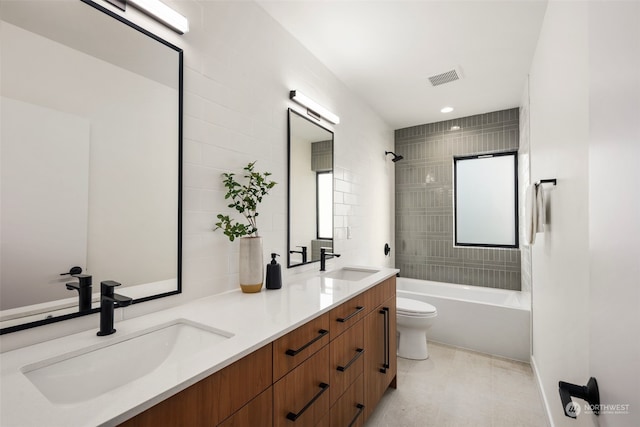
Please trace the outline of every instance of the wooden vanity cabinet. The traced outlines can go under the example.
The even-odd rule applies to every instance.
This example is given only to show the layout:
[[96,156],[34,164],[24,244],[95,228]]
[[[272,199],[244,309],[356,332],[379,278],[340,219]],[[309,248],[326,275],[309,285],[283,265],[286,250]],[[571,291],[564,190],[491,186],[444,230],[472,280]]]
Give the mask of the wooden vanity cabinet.
[[272,344],[270,343],[228,366],[121,424],[127,427],[186,426],[193,427],[214,427],[240,409],[249,402],[272,385]]
[[269,344],[129,420],[121,425],[129,427],[155,427],[159,425],[183,426],[258,427],[362,427],[387,388],[396,386],[396,324],[395,277],[392,277],[297,328]]

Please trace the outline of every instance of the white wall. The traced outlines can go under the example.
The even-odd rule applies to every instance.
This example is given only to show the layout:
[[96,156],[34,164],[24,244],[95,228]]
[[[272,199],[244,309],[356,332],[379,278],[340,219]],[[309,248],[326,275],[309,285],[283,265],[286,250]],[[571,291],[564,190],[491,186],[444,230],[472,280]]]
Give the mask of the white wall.
[[[129,10],[126,15],[158,35],[183,48],[185,62],[184,89],[183,278],[183,291],[181,295],[135,305],[124,309],[127,317],[139,315],[237,287],[238,265],[238,242],[230,243],[221,232],[212,232],[216,213],[227,211],[220,174],[226,171],[239,172],[250,161],[257,160],[256,170],[273,172],[273,179],[279,183],[260,208],[260,231],[264,239],[265,265],[270,252],[286,253],[286,182],[287,108],[296,106],[288,100],[289,89],[298,89],[340,116],[342,122],[334,127],[335,185],[336,193],[335,249],[343,257],[331,260],[330,264],[357,264],[393,266],[393,257],[384,257],[384,242],[392,242],[392,198],[393,168],[386,165],[384,151],[393,148],[393,132],[372,110],[353,95],[333,74],[258,6],[251,2],[212,2],[178,1],[168,3],[189,18],[191,31],[183,36],[179,36],[134,10]],[[98,317],[94,315],[63,322],[3,336],[3,350],[98,326]],[[282,271],[286,278],[304,269],[318,269],[317,265]],[[351,239],[347,238],[347,226],[351,229]]]
[[582,2],[552,2],[548,5],[530,75],[530,143],[531,181],[550,178],[557,178],[557,187],[545,186],[548,211],[546,233],[538,236],[532,253],[533,358],[541,378],[544,391],[554,419],[560,426],[564,417],[557,390],[558,380],[584,384],[589,377],[587,350],[589,345],[588,316],[589,289],[588,260],[588,108],[588,74],[582,71],[588,68],[587,4]]
[[[640,424],[640,407],[638,400],[640,352],[638,348],[639,333],[638,263],[640,256],[637,248],[638,190],[637,154],[638,148],[638,17],[638,3],[627,3],[626,10],[614,2],[597,3],[551,1],[548,6],[530,75],[530,115],[531,181],[547,178],[558,178],[557,187],[547,186],[548,220],[547,233],[539,236],[532,250],[533,360],[553,426],[586,426],[599,425],[636,426]],[[597,376],[603,403],[631,403],[631,413],[627,415],[604,414],[599,417],[583,413],[575,422],[564,416],[558,393],[558,380],[584,385],[590,376]],[[617,145],[610,144],[613,135],[622,135]],[[615,105],[614,115],[607,109]]]
[[589,61],[590,96],[589,183],[590,339],[590,374],[598,379],[602,403],[631,405],[627,416],[604,414],[599,417],[600,427],[635,427],[640,425],[640,248],[637,241],[640,236],[640,128],[640,2],[595,2],[590,6],[589,25],[590,54]]

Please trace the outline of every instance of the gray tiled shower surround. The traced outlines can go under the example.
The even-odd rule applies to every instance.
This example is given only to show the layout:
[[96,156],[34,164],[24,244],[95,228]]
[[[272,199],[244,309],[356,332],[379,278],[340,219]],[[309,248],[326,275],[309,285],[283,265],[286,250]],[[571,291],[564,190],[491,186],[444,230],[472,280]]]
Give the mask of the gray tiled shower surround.
[[[452,283],[516,290],[521,290],[521,262],[519,249],[506,249],[453,247],[453,157],[518,150],[519,138],[519,109],[510,109],[396,130],[394,151],[405,158],[395,164],[396,232],[396,267],[400,269],[401,276],[406,277]],[[451,126],[460,126],[460,130],[451,130]]]

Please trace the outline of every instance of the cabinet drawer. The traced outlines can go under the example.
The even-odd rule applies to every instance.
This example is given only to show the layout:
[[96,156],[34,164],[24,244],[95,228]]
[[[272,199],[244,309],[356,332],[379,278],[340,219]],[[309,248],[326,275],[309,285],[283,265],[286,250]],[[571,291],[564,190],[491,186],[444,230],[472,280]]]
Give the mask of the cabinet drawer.
[[315,426],[329,410],[330,405],[329,396],[330,381],[329,366],[329,347],[326,346],[274,384],[274,426],[278,427],[283,426]]
[[396,280],[395,276],[380,283],[369,290],[365,294],[365,299],[364,303],[369,307],[369,312],[380,305],[390,297],[395,296],[396,292]]
[[331,322],[330,326],[331,330],[331,339],[334,339],[344,332],[348,328],[355,324],[375,307],[366,305],[366,292],[352,298],[346,302],[335,308],[330,311],[330,318]]
[[362,427],[364,424],[364,376],[360,375],[355,381],[340,398],[331,409],[331,427]]
[[230,417],[229,417],[217,427],[253,427],[257,426],[264,427],[271,427],[273,424],[273,388],[270,387],[251,401]]
[[312,320],[273,342],[273,381],[275,382],[304,361],[321,348],[329,343],[329,313],[325,313],[324,315]]
[[330,343],[330,365],[331,381],[330,396],[332,405],[338,399],[363,371],[364,361],[364,325],[363,321],[359,321],[345,332]]

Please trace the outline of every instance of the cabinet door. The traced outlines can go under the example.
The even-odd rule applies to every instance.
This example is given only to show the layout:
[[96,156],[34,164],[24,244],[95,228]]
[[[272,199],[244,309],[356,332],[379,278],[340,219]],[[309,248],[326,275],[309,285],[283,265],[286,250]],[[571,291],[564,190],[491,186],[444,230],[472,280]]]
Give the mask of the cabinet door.
[[330,381],[329,368],[329,346],[326,346],[274,384],[274,426],[278,427],[307,426],[315,426],[329,410],[329,385]]
[[330,396],[331,406],[363,372],[364,360],[364,324],[361,320],[337,338],[331,341],[330,346],[330,359],[331,381]]
[[366,350],[365,359],[365,420],[367,419],[386,390],[390,385],[395,387],[395,382],[397,369],[396,358],[396,303],[395,296],[388,299],[365,318],[365,346]]
[[364,423],[364,375],[360,375],[355,381],[340,398],[331,409],[331,427],[361,427]]

